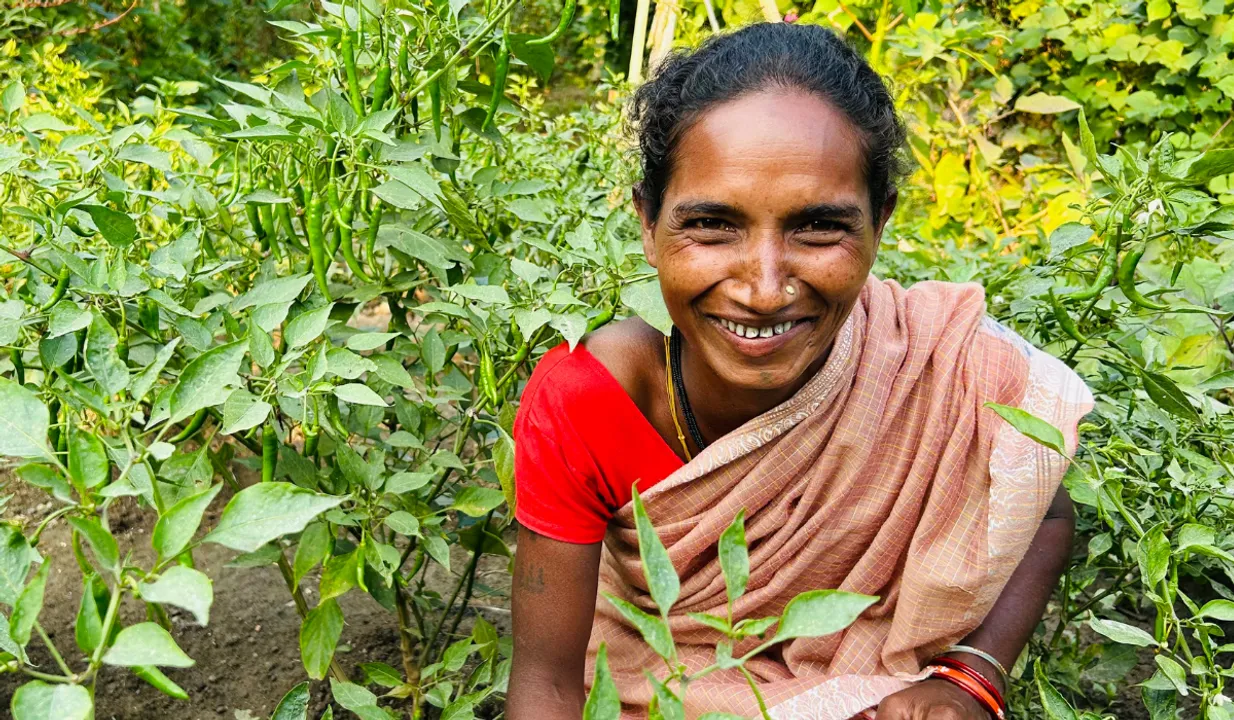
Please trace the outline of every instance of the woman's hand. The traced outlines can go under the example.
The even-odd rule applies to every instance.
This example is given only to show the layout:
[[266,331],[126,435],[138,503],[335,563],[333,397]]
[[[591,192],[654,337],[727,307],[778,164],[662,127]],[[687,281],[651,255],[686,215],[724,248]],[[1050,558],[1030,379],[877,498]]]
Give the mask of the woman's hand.
[[877,720],[990,720],[989,713],[963,690],[950,682],[938,679],[927,679],[884,699],[878,707]]

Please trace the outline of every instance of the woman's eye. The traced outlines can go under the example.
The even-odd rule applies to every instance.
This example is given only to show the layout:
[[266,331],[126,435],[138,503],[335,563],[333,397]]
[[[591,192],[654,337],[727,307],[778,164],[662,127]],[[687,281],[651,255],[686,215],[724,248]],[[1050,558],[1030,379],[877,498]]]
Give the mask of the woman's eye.
[[697,218],[690,221],[687,226],[703,230],[712,231],[724,231],[732,229],[731,224],[719,218],[705,217],[707,218]]

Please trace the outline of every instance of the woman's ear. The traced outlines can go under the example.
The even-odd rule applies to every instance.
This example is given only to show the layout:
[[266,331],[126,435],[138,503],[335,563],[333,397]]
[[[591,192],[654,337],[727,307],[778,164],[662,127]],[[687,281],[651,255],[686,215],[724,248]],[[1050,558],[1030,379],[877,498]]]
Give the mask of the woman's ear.
[[641,238],[646,261],[653,267],[657,267],[657,259],[654,239],[655,221],[650,215],[648,203],[641,184],[634,185],[632,196],[635,209],[640,221],[641,231]]
[[892,189],[888,194],[881,209],[880,217],[876,229],[875,237],[876,241],[876,245],[881,244],[882,234],[886,224],[891,216],[894,212],[898,201],[898,190]]

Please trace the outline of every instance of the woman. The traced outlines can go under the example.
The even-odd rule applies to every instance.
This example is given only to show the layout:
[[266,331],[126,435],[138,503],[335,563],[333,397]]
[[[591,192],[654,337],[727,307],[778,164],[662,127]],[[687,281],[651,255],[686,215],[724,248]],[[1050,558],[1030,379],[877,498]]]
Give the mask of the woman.
[[[1059,485],[1067,460],[1017,433],[984,404],[990,402],[1020,407],[1059,426],[1073,451],[1077,420],[1092,407],[1088,390],[1069,369],[987,318],[979,286],[924,282],[908,290],[870,276],[882,230],[896,203],[897,154],[905,135],[883,82],[844,41],[820,27],[755,25],[668,60],[634,98],[633,117],[641,147],[643,178],[634,193],[647,260],[656,270],[675,329],[672,343],[639,319],[625,320],[545,356],[527,386],[515,431],[519,538],[514,587],[514,660],[506,709],[510,720],[579,719],[597,647],[604,641],[626,715],[643,717],[651,694],[643,672],[663,665],[607,602],[595,603],[598,589],[652,609],[638,560],[630,498],[634,481],[682,580],[682,594],[669,619],[682,661],[692,668],[711,664],[718,634],[686,616],[688,612],[724,613],[725,593],[714,548],[723,529],[744,508],[751,563],[749,590],[734,607],[739,618],[777,615],[792,596],[811,589],[838,588],[882,598],[844,633],[785,642],[748,663],[774,718],[981,720],[991,715],[994,691],[979,698],[977,676],[997,690],[1037,624],[1069,554],[1073,508]],[[738,671],[726,671],[691,684],[685,701],[691,717],[711,710],[757,716],[756,700]],[[945,655],[965,671],[925,670]]]

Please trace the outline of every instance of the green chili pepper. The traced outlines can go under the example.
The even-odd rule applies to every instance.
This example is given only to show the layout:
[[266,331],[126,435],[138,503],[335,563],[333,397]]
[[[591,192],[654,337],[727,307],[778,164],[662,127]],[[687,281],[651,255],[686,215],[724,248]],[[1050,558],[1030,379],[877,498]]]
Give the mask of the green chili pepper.
[[497,387],[497,381],[494,362],[487,347],[482,347],[480,361],[480,389],[493,408],[500,406],[501,397]]
[[329,262],[322,230],[323,201],[319,194],[315,193],[309,198],[305,214],[305,221],[308,237],[310,256],[314,277],[323,296],[329,301],[330,297],[327,280]]
[[610,35],[613,40],[619,40],[619,28],[621,0],[610,0],[609,6],[610,22]]
[[364,117],[363,101],[360,90],[360,86],[356,66],[355,52],[351,30],[343,29],[341,37],[340,51],[343,57],[345,71],[349,97],[353,109],[359,117]]
[[341,246],[344,259],[351,272],[363,282],[367,283],[372,282],[372,278],[366,273],[355,254],[353,243],[352,219],[354,215],[354,198],[349,198],[347,202],[342,204],[336,216],[336,220],[342,232]]
[[14,367],[15,379],[19,385],[25,385],[25,370],[21,350],[15,347],[10,349],[10,359]]
[[154,666],[135,666],[131,667],[132,672],[139,678],[143,680],[159,691],[173,698],[180,700],[188,700],[189,696],[184,690]]
[[341,416],[341,412],[338,405],[338,400],[336,396],[331,395],[326,398],[326,417],[337,434],[344,439],[348,438],[350,434]]
[[1135,283],[1135,276],[1136,268],[1147,248],[1147,242],[1127,253],[1118,269],[1117,276],[1119,286],[1125,296],[1134,304],[1142,308],[1153,310],[1169,310],[1169,305],[1156,302],[1145,297],[1138,290]]
[[593,331],[606,324],[612,320],[614,316],[614,309],[610,307],[602,311],[587,322],[587,332]]
[[143,298],[140,304],[139,317],[139,323],[144,330],[153,338],[161,341],[160,312],[158,304],[149,298]]
[[377,199],[374,203],[368,217],[368,227],[365,242],[365,251],[366,257],[371,267],[376,267],[375,258],[375,246],[378,236],[382,220],[383,208],[383,200]]
[[565,0],[558,24],[549,34],[542,37],[531,40],[526,43],[529,46],[537,46],[552,43],[562,36],[573,20],[577,5],[577,0]]
[[204,408],[197,411],[187,425],[175,436],[167,441],[174,444],[185,441],[198,431],[204,424],[208,411]]
[[233,155],[232,178],[232,183],[228,194],[224,199],[220,201],[220,205],[224,208],[228,206],[238,197],[240,189],[241,174],[239,170],[240,146],[237,147]]
[[63,265],[60,269],[51,297],[39,307],[39,311],[47,311],[64,297],[68,287],[70,271],[67,265]]
[[306,253],[307,249],[300,240],[293,223],[289,204],[283,203],[275,206],[275,217],[279,224],[283,226],[286,234],[288,244],[298,252],[302,253]]
[[507,38],[503,36],[502,44],[498,53],[492,91],[492,95],[484,122],[481,130],[487,129],[493,122],[500,103],[504,95],[504,90],[507,79],[510,62],[510,51]]
[[435,79],[428,87],[430,97],[432,125],[435,139],[439,141],[441,139],[442,117],[442,103],[440,81]]
[[1075,322],[1055,294],[1051,288],[1049,295],[1052,309],[1056,320],[1065,333],[1073,339],[1082,344],[1088,344],[1088,338],[1080,332]]
[[262,482],[270,482],[274,481],[278,457],[279,440],[272,422],[266,422],[262,430]]
[[411,75],[409,64],[409,38],[403,37],[400,43],[398,52],[396,58],[396,65],[398,69],[401,92],[406,92],[412,76]]
[[1107,234],[1107,235],[1100,267],[1097,277],[1086,289],[1065,294],[1062,299],[1081,301],[1093,299],[1102,293],[1114,277],[1118,268],[1118,256],[1121,243],[1121,231],[1116,230]]
[[326,189],[326,199],[333,223],[332,233],[326,248],[328,257],[332,260],[344,238],[344,231],[340,217],[341,208],[336,181],[332,179],[328,183]]
[[259,240],[262,250],[268,249],[268,243],[265,229],[262,223],[260,212],[257,205],[253,203],[245,203],[245,210],[248,221],[253,230],[255,237]]
[[318,431],[316,427],[310,428],[306,427],[303,431],[304,437],[304,455],[312,460],[316,463],[317,459],[318,441]]
[[383,62],[374,81],[374,89],[370,108],[370,112],[376,112],[382,109],[391,92],[391,83],[392,69],[389,64]]
[[1182,259],[1181,258],[1175,262],[1172,270],[1170,280],[1170,286],[1176,285],[1179,276],[1184,266]]

